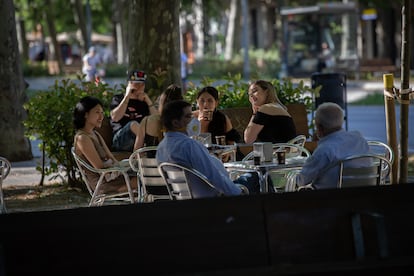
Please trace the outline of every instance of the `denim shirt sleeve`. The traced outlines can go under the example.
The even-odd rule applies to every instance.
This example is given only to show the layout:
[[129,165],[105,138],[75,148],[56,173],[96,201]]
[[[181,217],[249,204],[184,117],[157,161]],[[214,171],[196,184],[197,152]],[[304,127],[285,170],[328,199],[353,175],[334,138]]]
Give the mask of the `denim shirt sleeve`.
[[[190,143],[191,149],[191,154],[187,155],[188,160],[191,160],[191,167],[195,168],[207,177],[214,186],[225,194],[228,195],[239,195],[241,191],[230,179],[227,171],[219,159],[209,154],[208,150],[202,144],[197,144],[198,142],[194,141],[195,143]],[[187,151],[188,154],[190,151]]]

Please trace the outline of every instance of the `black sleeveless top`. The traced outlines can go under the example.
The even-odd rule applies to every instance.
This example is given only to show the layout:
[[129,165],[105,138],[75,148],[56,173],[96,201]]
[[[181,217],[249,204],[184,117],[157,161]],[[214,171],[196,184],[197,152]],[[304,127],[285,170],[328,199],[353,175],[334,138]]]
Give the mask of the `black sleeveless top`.
[[239,133],[234,128],[227,132],[226,131],[226,119],[225,114],[220,111],[216,110],[215,110],[213,114],[213,117],[211,122],[209,123],[208,128],[208,132],[210,132],[213,139],[216,136],[226,135],[226,141],[233,141],[237,143],[241,142],[241,137]]
[[260,112],[258,112],[253,119],[254,123],[264,126],[258,135],[257,140],[262,142],[283,143],[288,141],[296,136],[296,130],[294,122],[292,118],[288,116],[282,115],[271,115]]

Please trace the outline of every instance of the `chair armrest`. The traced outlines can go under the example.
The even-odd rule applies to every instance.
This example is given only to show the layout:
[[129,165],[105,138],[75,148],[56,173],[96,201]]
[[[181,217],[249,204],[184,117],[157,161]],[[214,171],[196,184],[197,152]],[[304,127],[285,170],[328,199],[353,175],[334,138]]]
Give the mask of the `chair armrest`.
[[312,184],[306,184],[308,185],[300,186],[298,187],[297,190],[298,191],[315,190]]
[[82,159],[80,157],[76,156],[77,161],[88,170],[97,173],[101,173],[120,172],[125,172],[129,170],[131,168],[128,166],[124,166],[118,165],[106,168],[103,168],[99,169],[95,168],[88,163]]
[[249,191],[247,187],[241,184],[236,183],[236,186],[240,188],[241,190],[241,195],[248,195],[249,193]]

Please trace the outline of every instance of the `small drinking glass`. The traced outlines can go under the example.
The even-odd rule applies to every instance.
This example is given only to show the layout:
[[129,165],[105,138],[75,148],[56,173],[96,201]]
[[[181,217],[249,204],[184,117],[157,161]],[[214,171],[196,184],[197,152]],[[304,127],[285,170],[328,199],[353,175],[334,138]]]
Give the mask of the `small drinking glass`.
[[215,140],[217,145],[226,145],[226,138],[223,134],[222,136],[215,136]]
[[203,110],[203,119],[206,121],[211,121],[213,116],[213,111],[211,110]]
[[277,154],[278,164],[285,164],[285,151],[278,151]]

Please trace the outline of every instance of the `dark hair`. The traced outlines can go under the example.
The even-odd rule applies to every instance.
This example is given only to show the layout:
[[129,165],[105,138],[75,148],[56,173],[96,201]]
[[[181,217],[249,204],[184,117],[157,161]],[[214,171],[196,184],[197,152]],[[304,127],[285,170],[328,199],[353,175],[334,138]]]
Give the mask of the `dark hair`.
[[169,130],[173,130],[173,123],[172,125],[173,120],[179,120],[184,114],[184,108],[189,107],[191,107],[191,104],[183,100],[175,100],[177,101],[172,101],[166,104],[163,109],[161,113],[161,122],[167,131]]
[[98,105],[103,106],[102,102],[97,98],[91,96],[88,96],[84,97],[76,104],[73,115],[73,122],[75,129],[80,129],[84,127],[86,119],[85,118],[85,114]]
[[178,100],[183,100],[183,97],[181,87],[178,86],[174,84],[170,84],[163,93],[165,94],[165,98],[164,103],[167,103],[171,101]]
[[206,92],[209,94],[217,101],[219,100],[219,94],[218,90],[214,87],[210,86],[205,86],[207,87],[203,87],[197,94],[196,100],[197,99],[202,95],[200,94],[202,94]]

